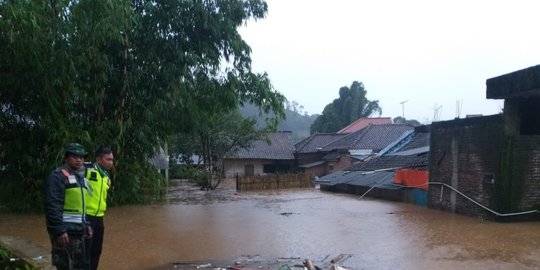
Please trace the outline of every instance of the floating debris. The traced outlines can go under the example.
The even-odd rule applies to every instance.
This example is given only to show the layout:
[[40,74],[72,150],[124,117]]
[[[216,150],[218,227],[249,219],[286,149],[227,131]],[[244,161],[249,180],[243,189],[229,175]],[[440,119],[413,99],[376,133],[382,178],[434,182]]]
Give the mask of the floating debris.
[[197,265],[197,269],[204,268],[208,268],[212,266],[212,264],[210,263],[205,264]]
[[291,257],[283,258],[285,257],[282,257],[275,259],[279,262],[290,261],[299,260],[302,258],[298,257]]

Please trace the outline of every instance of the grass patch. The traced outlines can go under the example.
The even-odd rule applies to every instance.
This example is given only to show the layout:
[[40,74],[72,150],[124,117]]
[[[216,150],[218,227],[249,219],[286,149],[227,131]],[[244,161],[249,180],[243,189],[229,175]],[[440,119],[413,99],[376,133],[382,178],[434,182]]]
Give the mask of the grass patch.
[[0,269],[7,270],[35,270],[35,268],[25,262],[6,249],[2,246],[0,246]]

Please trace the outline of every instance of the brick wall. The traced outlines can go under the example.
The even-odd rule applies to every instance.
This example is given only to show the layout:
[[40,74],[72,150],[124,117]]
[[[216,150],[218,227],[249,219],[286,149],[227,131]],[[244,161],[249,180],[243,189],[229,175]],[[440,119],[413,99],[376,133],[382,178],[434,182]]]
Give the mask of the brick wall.
[[540,203],[540,135],[529,135],[525,136],[519,136],[515,137],[515,142],[513,150],[513,157],[514,161],[512,170],[514,177],[512,181],[518,182],[517,188],[520,188],[516,193],[523,195],[519,197],[515,206],[512,210],[519,211],[531,210],[533,208],[537,208]]
[[337,171],[342,170],[348,167],[352,164],[352,158],[347,154],[342,154],[339,158],[338,160],[328,161],[327,164],[327,169],[325,173],[325,174],[329,174],[334,172]]
[[[498,178],[501,152],[505,143],[504,130],[504,123],[501,115],[462,119],[433,123],[431,131],[430,160],[430,182],[442,182],[455,188],[474,200],[491,208],[495,207],[494,195],[495,191],[495,186],[491,180]],[[432,184],[429,188],[428,197],[428,206],[432,208],[441,209],[467,215],[487,215],[486,211],[446,187]]]
[[[474,200],[500,213],[506,213],[526,211],[539,208],[540,204],[540,135],[528,135],[504,136],[504,122],[502,116],[488,116],[473,119],[463,119],[434,123],[431,131],[430,164],[430,182],[441,182],[452,186]],[[429,186],[428,199],[428,207],[474,216],[494,216],[448,188],[433,184]]]

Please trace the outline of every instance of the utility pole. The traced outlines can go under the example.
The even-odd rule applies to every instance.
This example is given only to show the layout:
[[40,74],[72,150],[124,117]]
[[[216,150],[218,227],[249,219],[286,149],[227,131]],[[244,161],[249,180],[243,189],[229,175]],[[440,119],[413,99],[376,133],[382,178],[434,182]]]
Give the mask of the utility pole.
[[402,105],[402,116],[405,120],[404,109],[404,104],[410,100],[406,100],[399,103]]

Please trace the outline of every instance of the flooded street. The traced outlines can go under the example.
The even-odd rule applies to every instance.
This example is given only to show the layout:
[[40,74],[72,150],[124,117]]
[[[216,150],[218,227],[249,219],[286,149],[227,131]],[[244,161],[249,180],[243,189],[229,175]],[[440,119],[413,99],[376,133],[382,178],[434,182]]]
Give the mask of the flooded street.
[[[322,192],[317,189],[304,189],[259,193],[237,193],[228,189],[211,192],[179,188],[168,198],[168,203],[160,205],[114,207],[109,210],[105,219],[106,231],[101,269],[174,269],[174,263],[195,261],[200,262],[227,262],[231,265],[242,256],[248,258],[255,257],[275,262],[277,258],[307,258],[320,265],[339,254],[349,255],[339,264],[350,269],[540,269],[540,222],[516,223],[496,223],[475,218],[460,216],[407,204],[368,199],[359,200],[357,196]],[[34,241],[45,247],[49,248],[44,219],[41,215],[0,215],[0,234],[16,236]]]

